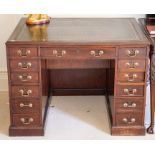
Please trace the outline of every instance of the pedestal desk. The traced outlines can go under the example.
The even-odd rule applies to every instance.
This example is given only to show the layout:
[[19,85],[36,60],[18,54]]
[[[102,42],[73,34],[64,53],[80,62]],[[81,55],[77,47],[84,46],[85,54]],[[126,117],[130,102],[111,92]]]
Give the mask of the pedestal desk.
[[9,80],[10,112],[10,120],[9,136],[37,136],[44,135],[44,128],[49,101],[49,97],[55,95],[105,95],[107,100],[107,105],[109,112],[109,117],[111,124],[111,135],[145,135],[144,121],[146,96],[146,85],[150,44],[135,19],[131,18],[56,18],[52,18],[48,25],[27,26],[25,23],[25,18],[22,18],[11,36],[6,43],[7,51],[8,76]]

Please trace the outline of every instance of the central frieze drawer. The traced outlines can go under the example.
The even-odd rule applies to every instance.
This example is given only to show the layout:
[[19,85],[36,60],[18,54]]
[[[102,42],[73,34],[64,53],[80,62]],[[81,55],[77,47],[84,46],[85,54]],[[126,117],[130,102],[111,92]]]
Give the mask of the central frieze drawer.
[[12,86],[11,89],[11,93],[12,97],[25,97],[23,98],[32,97],[38,97],[39,95],[39,87],[37,86]]
[[92,47],[94,48],[42,48],[40,49],[40,53],[41,57],[50,58],[48,57],[52,58],[56,58],[73,59],[101,59],[108,58],[110,59],[116,57],[116,53],[115,48],[106,47],[96,48]]

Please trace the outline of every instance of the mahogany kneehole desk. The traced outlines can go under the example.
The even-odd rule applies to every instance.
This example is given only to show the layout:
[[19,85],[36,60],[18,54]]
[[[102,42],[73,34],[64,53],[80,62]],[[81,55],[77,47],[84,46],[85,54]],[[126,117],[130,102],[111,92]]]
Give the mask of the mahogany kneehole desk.
[[26,26],[24,17],[19,23],[6,44],[7,50],[8,75],[9,79],[10,113],[11,122],[9,132],[9,136],[37,136],[44,135],[44,129],[49,100],[49,96],[54,95],[106,95],[111,123],[111,135],[145,135],[144,121],[146,96],[146,84],[148,67],[149,49],[149,42],[138,25],[135,19],[129,18],[83,18],[52,18],[49,25],[31,26]]

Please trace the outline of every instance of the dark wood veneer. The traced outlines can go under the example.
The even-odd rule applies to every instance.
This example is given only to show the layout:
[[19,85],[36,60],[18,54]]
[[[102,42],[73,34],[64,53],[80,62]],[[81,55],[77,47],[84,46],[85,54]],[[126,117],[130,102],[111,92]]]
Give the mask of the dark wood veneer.
[[[129,18],[75,18],[52,18],[50,23],[46,25],[28,26],[25,23],[25,18],[22,18],[6,44],[7,48],[7,57],[10,101],[10,114],[11,122],[9,130],[9,136],[35,136],[44,135],[44,129],[50,95],[106,95],[111,119],[111,129],[112,135],[145,135],[144,121],[144,117],[146,93],[146,80],[149,49],[149,42],[140,28],[135,19]],[[135,102],[136,107],[131,107],[131,102]],[[129,93],[124,93],[124,89],[129,89]],[[137,89],[136,93],[132,94],[132,90]],[[127,103],[128,108],[121,106]],[[130,77],[124,77],[124,74],[128,74]],[[112,100],[109,99],[109,95],[113,96]],[[30,93],[26,92],[31,89]],[[23,93],[19,90],[23,89]],[[135,73],[137,77],[133,76]],[[27,76],[32,76],[31,78]]]

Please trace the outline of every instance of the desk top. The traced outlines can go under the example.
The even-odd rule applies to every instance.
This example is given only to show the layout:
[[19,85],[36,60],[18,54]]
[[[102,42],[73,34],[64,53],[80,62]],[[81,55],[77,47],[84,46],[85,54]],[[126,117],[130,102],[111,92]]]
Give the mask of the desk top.
[[27,26],[25,23],[25,18],[22,18],[14,31],[9,39],[7,43],[21,43],[40,44],[44,43],[59,44],[108,44],[147,44],[149,43],[135,19],[131,18],[52,18],[49,24],[45,25]]

